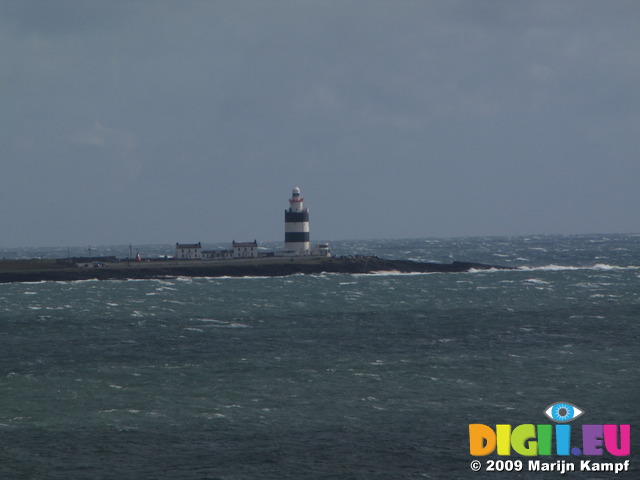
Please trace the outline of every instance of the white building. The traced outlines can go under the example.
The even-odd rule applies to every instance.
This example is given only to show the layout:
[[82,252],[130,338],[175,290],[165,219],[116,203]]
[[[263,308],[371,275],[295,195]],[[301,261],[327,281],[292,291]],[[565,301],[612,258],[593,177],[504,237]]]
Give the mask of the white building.
[[324,243],[319,245],[317,251],[314,251],[313,254],[319,256],[331,257],[330,247],[328,243]]
[[202,259],[202,246],[200,242],[196,244],[184,244],[176,243],[176,248],[175,259]]
[[234,240],[232,244],[233,248],[233,258],[255,258],[259,256],[258,249],[257,241],[255,239],[254,242],[236,242]]

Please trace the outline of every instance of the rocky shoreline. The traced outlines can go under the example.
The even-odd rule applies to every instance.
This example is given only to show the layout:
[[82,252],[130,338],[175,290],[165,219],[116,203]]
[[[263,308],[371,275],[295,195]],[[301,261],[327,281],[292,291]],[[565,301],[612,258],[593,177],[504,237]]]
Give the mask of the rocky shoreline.
[[71,281],[95,279],[108,280],[148,279],[178,277],[232,277],[255,276],[275,277],[302,274],[336,273],[355,274],[369,274],[379,272],[422,273],[458,273],[472,270],[503,269],[512,269],[508,267],[469,262],[453,262],[449,264],[382,259],[374,256],[359,256],[355,257],[318,258],[314,257],[250,259],[246,260],[194,262],[184,261],[122,262],[89,267],[81,267],[57,264],[53,262],[33,262],[16,267],[16,261],[9,265],[3,265],[0,261],[0,283],[56,281]]

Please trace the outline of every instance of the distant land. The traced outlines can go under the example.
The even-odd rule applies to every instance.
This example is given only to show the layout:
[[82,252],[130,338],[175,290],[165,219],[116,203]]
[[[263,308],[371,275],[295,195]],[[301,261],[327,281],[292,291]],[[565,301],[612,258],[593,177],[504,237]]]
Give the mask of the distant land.
[[103,280],[152,279],[174,277],[234,277],[257,276],[274,277],[298,274],[341,273],[350,274],[369,274],[379,272],[420,273],[458,273],[472,270],[501,269],[512,269],[507,267],[468,262],[453,262],[448,264],[384,259],[373,256],[311,257],[292,258],[280,257],[240,259],[233,259],[225,261],[170,260],[104,262],[96,261],[81,263],[73,262],[67,259],[55,260],[0,260],[0,283],[56,281],[71,281],[95,279]]

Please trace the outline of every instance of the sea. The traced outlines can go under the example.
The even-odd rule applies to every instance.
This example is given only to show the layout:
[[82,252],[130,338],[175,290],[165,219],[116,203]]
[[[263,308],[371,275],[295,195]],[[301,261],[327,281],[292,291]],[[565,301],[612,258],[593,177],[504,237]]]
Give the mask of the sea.
[[[0,480],[105,479],[227,480],[306,479],[365,480],[492,478],[540,479],[563,478],[640,478],[640,234],[607,235],[484,237],[330,241],[333,255],[376,255],[382,258],[440,262],[467,261],[514,267],[461,273],[408,274],[385,272],[363,275],[332,274],[231,278],[166,278],[153,280],[17,283],[0,285]],[[469,425],[556,424],[543,413],[552,404],[568,401],[585,413],[570,424],[572,447],[581,446],[581,424],[631,425],[630,456],[535,456],[546,463],[629,462],[628,472],[530,471],[527,457],[516,453],[475,457],[470,454]],[[68,248],[0,249],[0,258],[66,258]],[[145,256],[172,255],[172,245],[137,245],[132,248]],[[91,255],[128,255],[129,245],[90,248]],[[78,256],[90,250],[85,246],[69,253]],[[480,472],[473,470],[472,461],[480,460]]]

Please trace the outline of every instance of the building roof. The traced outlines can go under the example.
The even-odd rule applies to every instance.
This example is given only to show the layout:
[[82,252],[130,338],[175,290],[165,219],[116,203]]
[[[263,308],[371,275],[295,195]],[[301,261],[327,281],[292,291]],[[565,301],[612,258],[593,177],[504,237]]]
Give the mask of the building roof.
[[257,241],[255,240],[252,242],[237,242],[233,241],[233,247],[257,247]]
[[198,244],[184,244],[176,243],[176,248],[201,248],[201,242],[196,243]]

